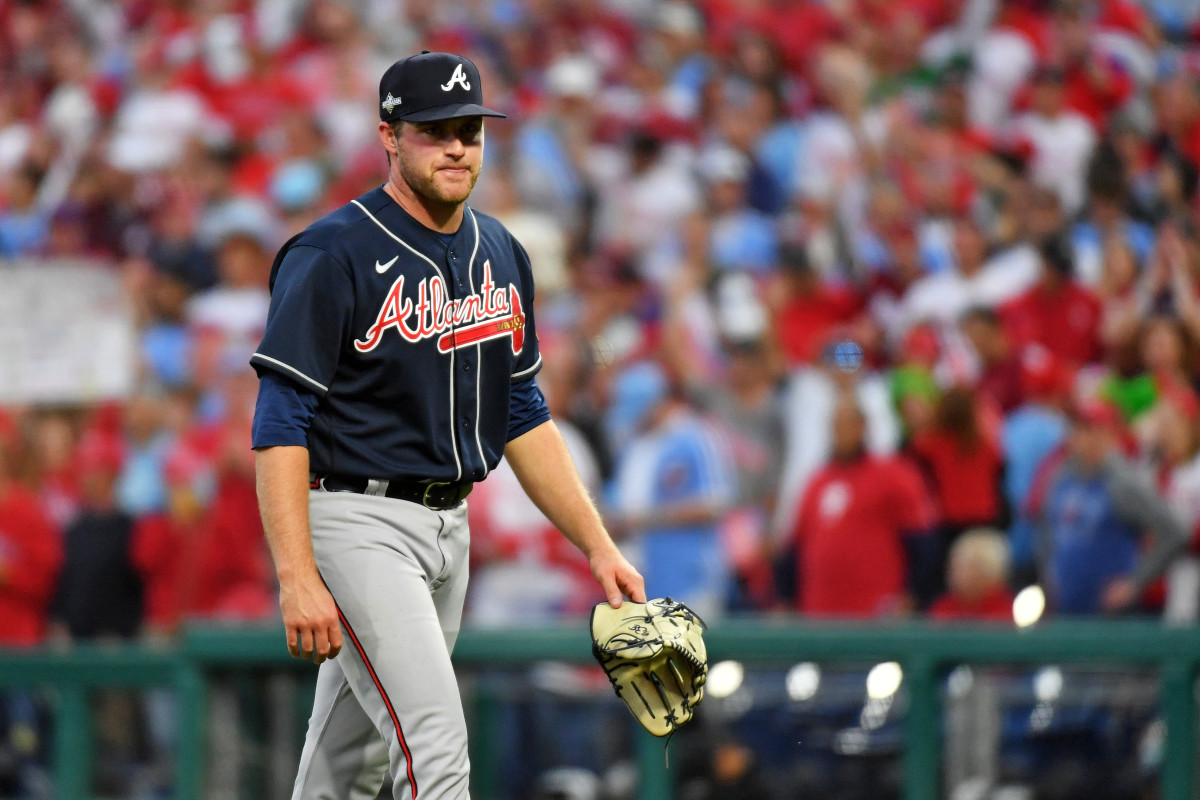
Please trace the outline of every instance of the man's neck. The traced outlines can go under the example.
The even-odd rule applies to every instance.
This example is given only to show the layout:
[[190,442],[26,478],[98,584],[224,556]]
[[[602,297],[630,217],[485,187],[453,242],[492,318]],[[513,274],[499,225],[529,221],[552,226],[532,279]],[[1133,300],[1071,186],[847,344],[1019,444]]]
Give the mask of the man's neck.
[[418,222],[428,228],[441,233],[456,233],[461,225],[464,213],[464,204],[449,205],[433,202],[419,196],[403,183],[390,178],[383,188],[404,210]]
[[851,465],[856,463],[866,457],[866,451],[865,446],[861,446],[853,450],[839,453],[835,452],[832,457],[832,462],[839,465]]

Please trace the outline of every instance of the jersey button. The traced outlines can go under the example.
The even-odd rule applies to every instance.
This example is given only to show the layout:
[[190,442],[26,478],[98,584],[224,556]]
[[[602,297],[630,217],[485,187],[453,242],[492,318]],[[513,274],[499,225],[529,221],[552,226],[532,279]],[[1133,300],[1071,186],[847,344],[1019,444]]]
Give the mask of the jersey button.
[[470,371],[470,364],[464,361],[462,364],[462,367],[464,371]]

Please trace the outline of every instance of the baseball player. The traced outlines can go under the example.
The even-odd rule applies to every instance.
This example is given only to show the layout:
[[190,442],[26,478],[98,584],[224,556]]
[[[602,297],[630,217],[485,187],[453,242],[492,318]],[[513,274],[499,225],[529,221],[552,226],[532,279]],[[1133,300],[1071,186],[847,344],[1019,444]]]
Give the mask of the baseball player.
[[293,795],[294,799],[374,799],[389,771],[395,800],[461,800],[469,797],[466,728],[450,657],[459,626],[469,567],[466,495],[506,456],[528,496],[586,557],[611,604],[645,600],[642,578],[617,549],[598,518],[533,378],[541,365],[535,329],[531,268],[525,251],[499,223],[465,205],[482,166],[484,118],[505,116],[483,106],[479,71],[462,56],[427,52],[394,63],[381,78],[378,134],[389,159],[388,182],[326,216],[284,244],[273,265],[271,305],[262,344],[250,360],[261,378],[253,436],[260,508],[277,571],[283,620],[290,653],[320,663],[315,701]]

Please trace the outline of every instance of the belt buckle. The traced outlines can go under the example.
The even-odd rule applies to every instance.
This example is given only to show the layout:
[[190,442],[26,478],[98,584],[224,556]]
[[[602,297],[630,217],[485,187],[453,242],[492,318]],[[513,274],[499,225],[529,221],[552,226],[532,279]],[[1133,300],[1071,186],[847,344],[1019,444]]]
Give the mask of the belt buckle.
[[431,505],[430,500],[430,492],[437,487],[445,487],[452,486],[453,482],[441,482],[436,481],[426,484],[422,497],[422,504],[431,509],[436,510],[444,510],[449,507],[443,504]]

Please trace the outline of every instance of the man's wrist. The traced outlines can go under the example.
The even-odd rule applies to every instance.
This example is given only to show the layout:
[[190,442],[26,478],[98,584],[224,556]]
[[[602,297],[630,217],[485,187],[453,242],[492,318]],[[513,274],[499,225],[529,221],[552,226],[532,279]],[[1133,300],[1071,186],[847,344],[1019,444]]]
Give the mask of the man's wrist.
[[602,529],[595,543],[588,548],[585,555],[589,561],[602,557],[614,554],[619,554],[620,550],[607,532]]
[[300,562],[277,565],[276,571],[278,580],[281,584],[294,582],[308,579],[314,577],[319,576],[319,572],[316,566],[315,561],[310,559],[306,562]]

